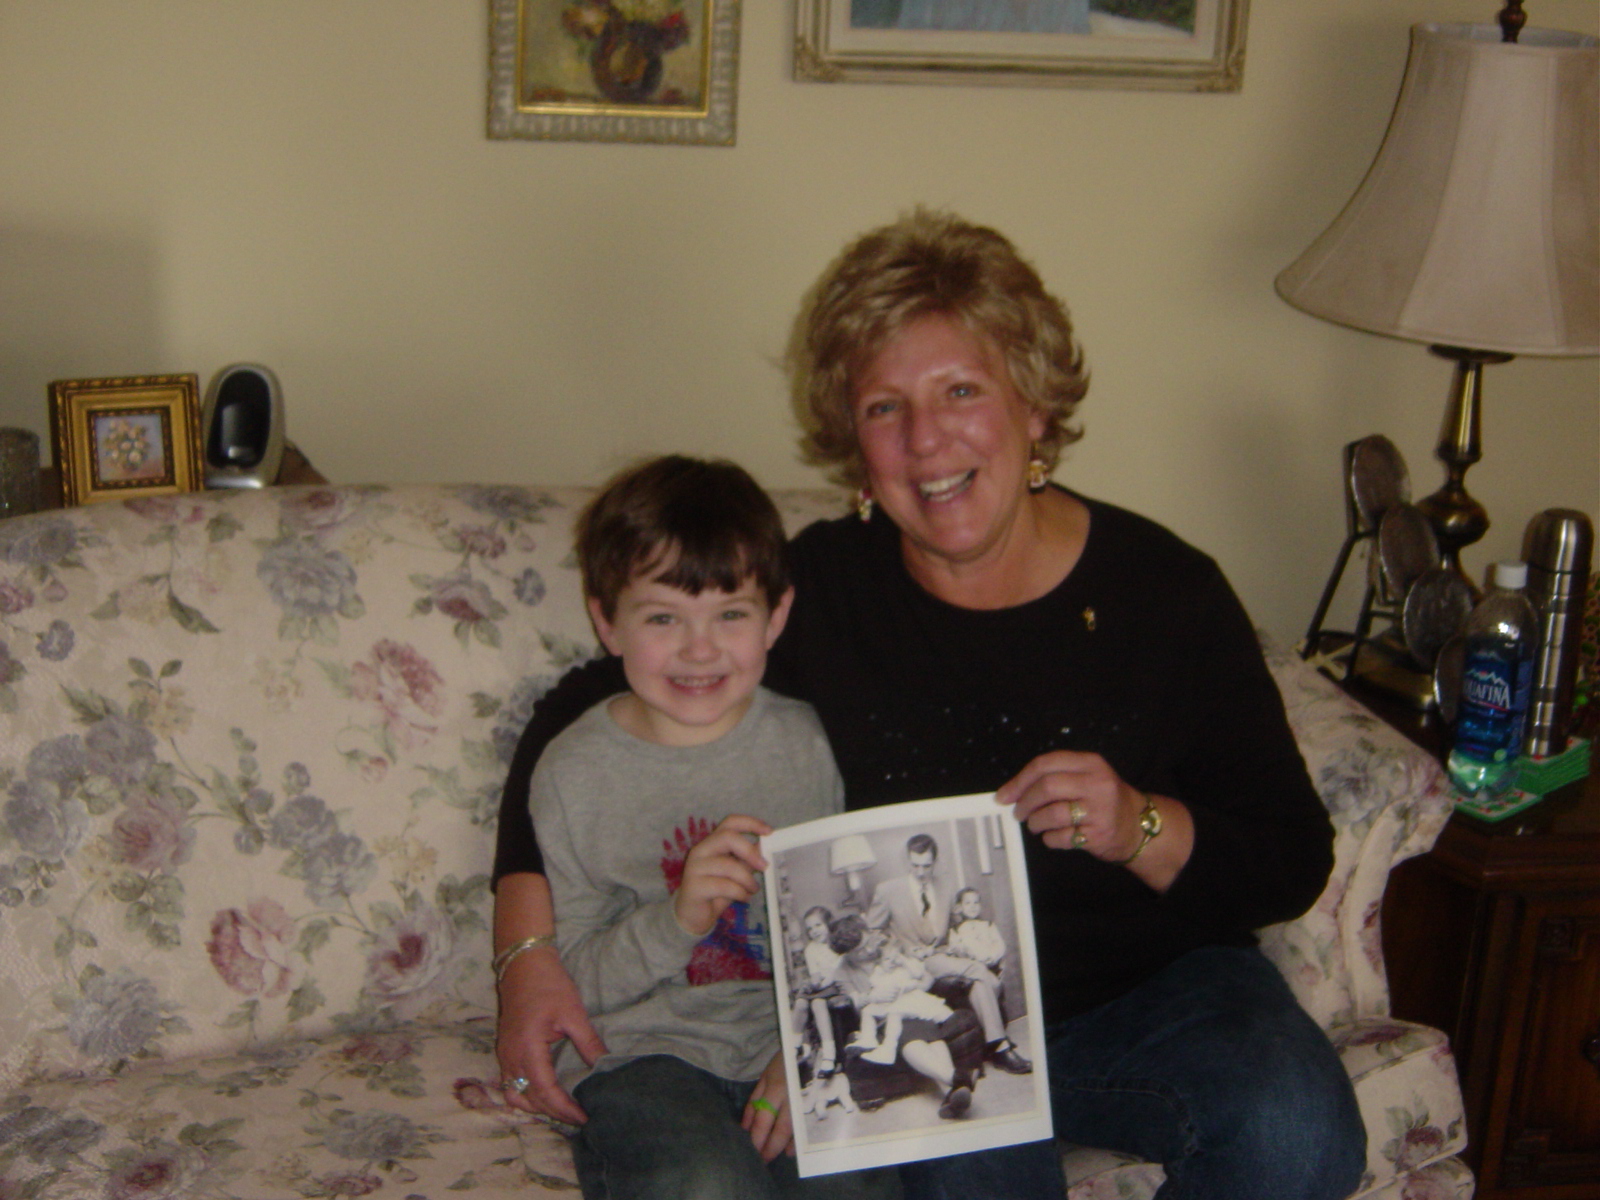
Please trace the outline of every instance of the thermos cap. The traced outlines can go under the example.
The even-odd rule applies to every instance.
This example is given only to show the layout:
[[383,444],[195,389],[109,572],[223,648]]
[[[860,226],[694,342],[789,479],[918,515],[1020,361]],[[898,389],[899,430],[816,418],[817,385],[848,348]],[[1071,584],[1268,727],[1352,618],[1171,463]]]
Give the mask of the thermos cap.
[[1593,544],[1593,528],[1588,516],[1578,510],[1554,508],[1538,513],[1530,522],[1525,532],[1522,556],[1529,564],[1545,571],[1588,573]]

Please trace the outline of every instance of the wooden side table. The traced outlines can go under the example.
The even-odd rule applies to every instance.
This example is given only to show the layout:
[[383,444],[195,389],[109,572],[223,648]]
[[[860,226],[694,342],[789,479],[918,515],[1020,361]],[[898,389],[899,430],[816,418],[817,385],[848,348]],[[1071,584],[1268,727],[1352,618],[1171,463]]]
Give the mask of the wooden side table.
[[[1450,1037],[1463,1086],[1470,1144],[1464,1156],[1478,1176],[1477,1200],[1595,1200],[1600,1197],[1600,766],[1598,761],[1588,777],[1557,791],[1538,804],[1496,824],[1454,814],[1430,853],[1400,864],[1390,875],[1382,911],[1383,942],[1394,1015],[1442,1028]],[[1355,681],[1345,689],[1430,752],[1441,754],[1445,737],[1435,718],[1406,708]]]

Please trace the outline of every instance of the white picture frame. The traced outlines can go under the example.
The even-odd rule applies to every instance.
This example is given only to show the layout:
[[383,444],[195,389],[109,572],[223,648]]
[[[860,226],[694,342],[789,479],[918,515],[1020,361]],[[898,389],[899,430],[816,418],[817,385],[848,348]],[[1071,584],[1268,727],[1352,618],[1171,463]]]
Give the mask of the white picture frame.
[[[775,981],[799,1173],[804,1177],[963,1153],[1052,1138],[1047,1069],[1040,1036],[1042,1008],[1021,827],[990,793],[883,806],[788,827],[761,839]],[[839,915],[854,909],[865,920],[879,888],[908,873],[908,843],[920,834],[931,837],[936,847],[935,880],[950,898],[972,886],[980,891],[985,914],[1004,939],[1001,1006],[1009,1038],[1034,1067],[1030,1075],[1009,1074],[991,1066],[973,1086],[970,1108],[955,1120],[938,1115],[944,1094],[936,1081],[910,1075],[911,1092],[873,1109],[850,1094],[859,1084],[848,1069],[837,1074],[845,1082],[807,1094],[800,1065],[810,1047],[804,1044],[809,989],[802,962],[806,913],[819,905]],[[838,847],[862,846],[873,863],[845,871]],[[853,862],[866,861],[857,849]],[[850,1103],[837,1094],[842,1085]]]

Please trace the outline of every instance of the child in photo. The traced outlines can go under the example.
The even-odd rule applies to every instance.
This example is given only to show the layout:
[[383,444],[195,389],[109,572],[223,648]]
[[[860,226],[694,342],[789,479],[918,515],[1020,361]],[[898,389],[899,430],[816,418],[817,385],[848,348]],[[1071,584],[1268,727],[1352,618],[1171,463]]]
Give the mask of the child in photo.
[[949,954],[972,959],[985,966],[998,976],[1006,951],[1004,939],[995,924],[983,917],[983,896],[976,887],[965,887],[957,893],[951,916],[951,928],[946,940],[946,949]]
[[802,1045],[806,1045],[807,1017],[815,1028],[818,1046],[813,1072],[816,1078],[825,1079],[833,1075],[839,1067],[832,1021],[828,1009],[828,1000],[842,993],[835,976],[841,957],[827,944],[834,915],[824,906],[813,906],[802,915],[802,926],[807,940],[803,949],[806,977],[796,996],[793,1015],[795,1028]]
[[556,1074],[589,1115],[573,1139],[580,1184],[587,1200],[640,1200],[675,1194],[723,1200],[770,1197],[893,1197],[899,1186],[893,1169],[799,1179],[788,1150],[792,1137],[771,975],[769,928],[757,874],[767,868],[754,840],[771,829],[839,812],[843,788],[821,727],[810,707],[760,688],[768,651],[784,627],[792,601],[784,531],[769,497],[736,465],[673,456],[647,462],[615,478],[579,517],[576,545],[589,613],[604,648],[620,657],[629,690],[596,705],[550,743],[532,775],[530,809],[554,899],[557,945],[606,1050],[590,1065],[569,1042],[559,1048]]
[[835,975],[841,956],[828,945],[833,915],[829,909],[820,905],[809,908],[802,916],[802,927],[807,938],[803,953],[807,970],[807,990],[818,995],[837,994],[838,987]]
[[[868,1010],[875,1005],[891,1006],[902,1001],[908,1008],[924,1003],[913,998],[916,990],[898,990],[916,969],[927,970],[916,958],[888,951],[884,932],[869,928],[860,916],[848,913],[833,923],[829,943],[842,957],[837,973],[841,985],[862,1016],[863,1029],[869,1028]],[[893,1062],[895,1046],[907,1065],[946,1090],[938,1115],[943,1119],[962,1118],[972,1105],[974,1080],[970,1071],[955,1065],[947,1039],[953,1034],[951,1009],[926,991],[921,994],[939,1003],[943,1015],[935,1017],[902,1012],[894,1039],[887,1034],[877,1041],[880,1053],[873,1061]],[[873,1011],[872,1022],[890,1015],[883,1007]],[[880,1055],[884,1044],[890,1047],[887,1061]]]
[[[801,1091],[801,1111],[826,1120],[832,1105],[837,1105],[848,1115],[859,1111],[849,1090],[849,1081],[839,1063],[830,1003],[844,994],[836,978],[841,956],[828,945],[834,914],[820,904],[804,911],[801,922],[806,938],[803,953],[806,974],[794,1000],[794,1024],[802,1064],[809,1064],[811,1077]],[[808,1028],[815,1028],[817,1046],[812,1047]]]
[[887,1065],[897,1058],[906,1017],[939,1023],[954,1014],[943,1000],[926,990],[933,980],[922,961],[903,954],[889,944],[878,948],[875,961],[871,964],[864,1004],[860,1009],[861,1028],[851,1045],[864,1049],[863,1060]]

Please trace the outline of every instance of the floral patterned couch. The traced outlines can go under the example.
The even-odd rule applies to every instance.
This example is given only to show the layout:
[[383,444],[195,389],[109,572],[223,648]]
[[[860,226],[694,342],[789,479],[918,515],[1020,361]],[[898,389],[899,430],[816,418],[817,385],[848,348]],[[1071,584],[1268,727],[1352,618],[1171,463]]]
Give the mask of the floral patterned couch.
[[[536,694],[593,647],[570,555],[569,524],[584,491],[410,485],[223,492],[99,505],[0,521],[0,1200],[223,1198],[576,1194],[569,1153],[556,1131],[506,1107],[495,1086],[488,876],[497,800],[510,750]],[[1390,865],[1429,846],[1448,812],[1435,767],[1290,655],[1272,659],[1313,772],[1339,824],[1338,871],[1318,907],[1300,921],[1265,932],[1265,945],[1350,1063],[1371,1129],[1369,1195],[1413,1199],[1471,1195],[1452,1059],[1439,1033],[1389,1020],[1375,914]],[[1072,1197],[1148,1197],[1160,1169],[1072,1149]],[[781,498],[794,526],[836,507],[829,494],[802,492]]]

